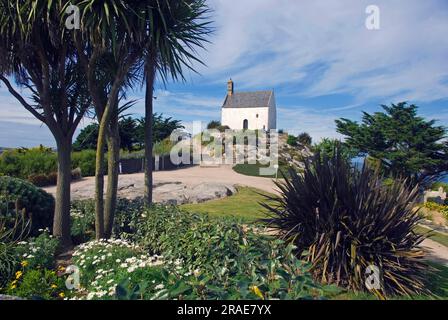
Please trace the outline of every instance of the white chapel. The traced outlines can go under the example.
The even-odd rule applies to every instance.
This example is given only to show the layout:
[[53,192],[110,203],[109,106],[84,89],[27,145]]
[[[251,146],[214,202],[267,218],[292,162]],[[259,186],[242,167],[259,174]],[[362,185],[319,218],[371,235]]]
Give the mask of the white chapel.
[[231,78],[228,83],[227,94],[222,109],[221,125],[227,126],[234,130],[266,130],[276,129],[276,125],[277,119],[275,98],[273,90],[266,91],[246,92],[235,92],[233,80]]

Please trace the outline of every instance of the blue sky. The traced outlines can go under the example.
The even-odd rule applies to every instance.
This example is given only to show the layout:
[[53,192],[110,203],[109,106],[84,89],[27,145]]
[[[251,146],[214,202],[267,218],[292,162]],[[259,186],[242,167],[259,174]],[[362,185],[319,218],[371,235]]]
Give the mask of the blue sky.
[[[191,121],[207,121],[220,118],[220,109],[226,93],[226,82],[232,76],[237,91],[275,89],[278,112],[278,127],[296,133],[308,131],[316,141],[324,137],[339,137],[335,130],[334,120],[341,117],[359,119],[362,111],[374,112],[380,109],[379,105],[407,100],[420,106],[420,115],[439,120],[439,124],[448,126],[448,1],[444,0],[311,0],[307,1],[287,0],[210,0],[209,4],[213,10],[212,17],[216,31],[210,38],[211,44],[199,54],[206,66],[196,66],[200,74],[187,73],[187,83],[168,83],[165,88],[160,82],[156,86],[155,111],[182,120],[188,128]],[[45,145],[54,146],[54,142],[48,130],[23,109],[7,92],[3,85],[0,89],[0,146],[7,147]],[[365,10],[370,3],[380,7],[380,30],[368,31],[365,26],[366,15]],[[142,99],[131,112],[137,117],[143,114],[143,94],[139,89],[131,94],[132,98]],[[81,127],[87,125],[91,120],[85,120]]]

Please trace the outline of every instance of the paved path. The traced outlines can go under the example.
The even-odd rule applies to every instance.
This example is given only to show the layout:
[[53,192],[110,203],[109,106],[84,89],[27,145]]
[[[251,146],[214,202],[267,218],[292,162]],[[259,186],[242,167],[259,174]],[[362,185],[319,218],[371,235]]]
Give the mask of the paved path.
[[423,249],[427,252],[427,256],[428,260],[436,262],[442,264],[447,267],[448,267],[448,247],[445,246],[441,244],[430,239],[427,239],[423,241],[421,245]]
[[[246,186],[257,188],[261,190],[273,193],[278,193],[277,189],[272,179],[268,178],[252,177],[239,174],[232,170],[231,166],[207,167],[194,166],[192,167],[170,171],[162,171],[154,172],[154,184],[169,182],[181,182],[188,186],[196,186],[202,183],[217,183]],[[94,190],[94,177],[87,177],[72,183],[72,191],[76,189],[88,189]],[[119,178],[143,183],[144,179],[144,173],[137,173],[139,174],[123,175]],[[50,193],[55,194],[56,192],[56,186],[44,188],[43,189]]]

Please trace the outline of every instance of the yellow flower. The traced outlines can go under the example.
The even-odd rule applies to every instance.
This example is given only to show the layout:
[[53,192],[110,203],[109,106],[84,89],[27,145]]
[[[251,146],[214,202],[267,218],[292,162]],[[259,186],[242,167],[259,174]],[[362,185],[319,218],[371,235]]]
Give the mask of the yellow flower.
[[24,267],[28,266],[29,262],[28,264],[28,261],[25,260],[21,262],[21,266]]
[[11,289],[14,289],[18,287],[14,284],[15,285],[11,285]]
[[258,287],[257,286],[253,286],[250,288],[253,292],[255,292],[253,293],[262,299],[264,299],[264,297],[262,293]]
[[51,287],[52,289],[56,289],[57,287],[57,285],[56,284],[52,284]]
[[63,272],[67,269],[63,266],[59,266],[58,269],[58,271]]
[[59,293],[59,297],[62,298],[66,297],[65,296],[64,292],[60,292],[62,293]]
[[23,272],[22,271],[18,271],[15,273],[16,279],[19,279],[23,274]]

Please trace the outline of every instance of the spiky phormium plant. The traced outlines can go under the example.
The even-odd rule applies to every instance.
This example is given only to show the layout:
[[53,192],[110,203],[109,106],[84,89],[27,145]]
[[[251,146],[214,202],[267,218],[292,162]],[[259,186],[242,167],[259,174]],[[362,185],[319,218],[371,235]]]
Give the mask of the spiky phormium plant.
[[355,168],[336,150],[331,158],[317,154],[307,163],[303,175],[291,170],[289,177],[285,176],[285,181],[277,184],[283,196],[269,199],[276,203],[264,206],[270,210],[270,217],[266,220],[278,233],[281,237],[294,243],[297,248],[297,254],[302,255],[312,264],[314,277],[322,282],[335,284],[356,291],[368,291],[365,284],[367,279],[366,271],[369,266],[377,266],[380,271],[381,290],[373,290],[376,295],[383,297],[390,295],[409,295],[417,293],[427,293],[424,283],[424,273],[429,269],[422,260],[424,253],[418,245],[424,240],[424,236],[416,234],[414,230],[419,221],[419,216],[414,208],[418,193],[417,188],[410,189],[404,181],[396,181],[390,185],[384,185],[382,176],[365,165],[362,169]]

